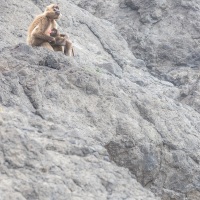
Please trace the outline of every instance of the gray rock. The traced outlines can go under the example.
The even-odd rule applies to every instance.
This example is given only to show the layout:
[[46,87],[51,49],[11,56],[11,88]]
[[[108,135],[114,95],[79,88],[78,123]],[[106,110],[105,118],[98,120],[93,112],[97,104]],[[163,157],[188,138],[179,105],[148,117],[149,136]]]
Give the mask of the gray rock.
[[[199,107],[198,96],[188,94],[188,88],[190,88],[191,93],[199,93],[199,89],[197,87],[193,87],[193,83],[198,81],[199,74],[198,72],[200,63],[199,54],[199,21],[200,17],[199,13],[200,3],[195,0],[188,1],[184,0],[167,1],[165,0],[150,0],[152,1],[140,0],[100,1],[96,0],[91,3],[85,0],[75,0],[74,2],[79,6],[96,16],[109,21],[115,25],[115,26],[126,40],[131,50],[136,57],[145,61],[148,70],[152,74],[162,80],[166,80],[171,82],[180,89],[181,92],[177,99],[186,104],[192,107],[200,113]],[[189,80],[185,80],[185,76],[189,76]],[[181,97],[183,92],[185,99]],[[185,71],[185,73],[180,73],[180,71]],[[172,72],[175,77],[171,77]],[[181,79],[181,84],[177,84]]]

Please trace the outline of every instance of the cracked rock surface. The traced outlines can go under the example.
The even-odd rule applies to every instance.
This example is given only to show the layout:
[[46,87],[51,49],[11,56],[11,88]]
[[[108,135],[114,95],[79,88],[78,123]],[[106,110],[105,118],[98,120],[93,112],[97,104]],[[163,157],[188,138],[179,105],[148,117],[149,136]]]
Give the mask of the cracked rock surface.
[[200,12],[200,2],[197,0],[140,0],[111,0],[107,1],[103,0],[95,0],[91,2],[84,0],[72,0],[80,7],[87,10],[94,15],[102,19],[105,19],[114,24],[124,39],[128,42],[129,48],[138,59],[144,60],[149,71],[152,75],[158,77],[159,79],[169,81],[175,86],[180,89],[179,101],[192,107],[198,112],[200,112],[200,103],[199,99],[200,87],[199,76],[200,56]]
[[[200,121],[198,93],[199,86],[198,65],[198,54],[192,55],[198,50],[197,39],[191,39],[196,28],[189,23],[191,16],[195,15],[196,19],[191,22],[197,26],[199,5],[198,1],[164,1],[127,0],[111,1],[58,0],[63,16],[58,22],[62,33],[67,33],[74,43],[75,57],[67,57],[61,53],[53,52],[40,48],[33,48],[25,44],[27,27],[36,15],[41,13],[46,5],[51,4],[49,0],[10,0],[2,2],[0,25],[1,32],[0,39],[0,200],[135,200],[200,200]],[[181,51],[173,46],[179,44]],[[187,28],[179,29],[181,24]],[[186,15],[185,20],[181,18]],[[165,36],[170,33],[170,37]]]

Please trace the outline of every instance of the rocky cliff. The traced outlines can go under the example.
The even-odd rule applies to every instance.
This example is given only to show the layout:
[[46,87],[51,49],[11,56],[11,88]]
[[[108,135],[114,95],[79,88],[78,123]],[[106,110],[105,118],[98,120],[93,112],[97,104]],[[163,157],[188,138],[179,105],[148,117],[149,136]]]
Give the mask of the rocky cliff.
[[200,33],[199,15],[200,3],[196,0],[187,1],[183,0],[112,0],[108,1],[102,0],[58,0],[63,17],[58,21],[60,31],[68,34],[74,44],[76,57],[68,57],[60,53],[53,52],[40,48],[33,48],[25,44],[26,40],[27,27],[36,15],[40,14],[51,1],[47,0],[8,0],[1,2],[0,37],[0,200],[144,200],[200,200],[200,126],[199,73],[200,51],[199,47]]

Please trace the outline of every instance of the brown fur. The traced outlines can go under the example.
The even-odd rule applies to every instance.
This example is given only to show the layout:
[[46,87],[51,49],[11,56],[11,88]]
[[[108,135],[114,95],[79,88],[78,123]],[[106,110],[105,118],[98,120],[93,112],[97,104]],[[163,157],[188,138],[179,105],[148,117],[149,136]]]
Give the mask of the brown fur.
[[51,31],[50,36],[51,36],[55,38],[55,41],[51,43],[52,48],[53,46],[54,51],[62,51],[64,54],[64,48],[66,41],[65,35],[59,33],[59,31],[55,28],[54,27]]
[[50,35],[51,36],[55,38],[55,42],[51,42],[53,43],[51,44],[55,52],[56,51],[61,51],[66,55],[71,56],[73,55],[74,57],[74,52],[72,44],[73,43],[69,41],[68,37],[64,34],[60,34],[58,30],[54,28],[53,28]]
[[48,49],[53,50],[52,45],[51,47],[50,43],[55,41],[55,38],[51,36],[50,35],[51,31],[53,28],[57,28],[57,24],[56,21],[59,17],[60,13],[58,6],[54,4],[50,4],[52,5],[47,6],[43,14],[37,16],[30,25],[28,29],[27,43],[32,46],[42,46]]

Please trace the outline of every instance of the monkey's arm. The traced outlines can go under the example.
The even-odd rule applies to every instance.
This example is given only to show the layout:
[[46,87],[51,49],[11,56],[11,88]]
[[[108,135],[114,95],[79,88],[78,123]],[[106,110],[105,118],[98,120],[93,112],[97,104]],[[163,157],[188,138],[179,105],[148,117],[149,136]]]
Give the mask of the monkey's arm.
[[33,32],[33,34],[32,35],[36,38],[41,39],[45,41],[50,42],[55,41],[55,39],[49,35],[48,36],[45,32],[47,31],[49,24],[49,23],[48,19],[44,17],[45,18],[41,19],[40,23],[38,25],[38,30]]
[[48,42],[52,42],[55,41],[55,38],[52,37],[47,35],[46,34],[41,32],[36,32],[38,33],[33,33],[33,36],[36,38],[41,39]]

